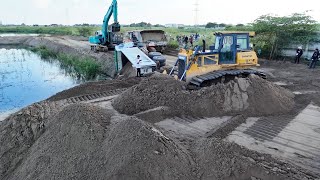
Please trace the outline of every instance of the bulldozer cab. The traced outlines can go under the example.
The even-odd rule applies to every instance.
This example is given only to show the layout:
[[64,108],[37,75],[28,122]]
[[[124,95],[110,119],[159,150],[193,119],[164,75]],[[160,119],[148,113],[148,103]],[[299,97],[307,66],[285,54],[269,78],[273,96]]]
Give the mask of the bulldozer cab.
[[236,60],[237,52],[242,51],[246,51],[250,50],[249,45],[249,33],[216,33],[215,36],[216,36],[215,49],[217,49],[219,54],[219,64],[237,64]]

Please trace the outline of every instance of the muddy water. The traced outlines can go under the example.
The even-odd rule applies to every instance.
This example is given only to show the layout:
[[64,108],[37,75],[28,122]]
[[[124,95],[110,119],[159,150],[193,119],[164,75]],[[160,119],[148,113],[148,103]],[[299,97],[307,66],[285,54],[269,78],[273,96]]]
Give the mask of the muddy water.
[[47,61],[42,60],[38,55],[30,51],[22,49],[8,49],[0,48],[0,121],[2,120],[11,113],[31,104],[45,99],[61,91],[72,87],[82,82],[76,77],[72,76],[64,70],[58,61],[51,60],[51,61],[45,60]]

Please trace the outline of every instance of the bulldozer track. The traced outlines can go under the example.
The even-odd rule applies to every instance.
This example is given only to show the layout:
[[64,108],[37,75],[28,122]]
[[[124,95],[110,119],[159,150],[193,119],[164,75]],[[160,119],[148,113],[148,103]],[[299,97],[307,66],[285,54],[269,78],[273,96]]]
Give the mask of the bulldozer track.
[[216,83],[222,80],[223,77],[227,77],[231,79],[237,77],[246,77],[250,75],[250,74],[254,74],[259,76],[262,78],[266,79],[266,74],[262,72],[250,69],[242,69],[238,70],[222,70],[216,71],[202,75],[197,76],[192,78],[192,79],[190,82],[190,84],[200,87],[201,86],[205,86],[205,84],[207,84],[211,85],[212,83]]
[[73,97],[66,99],[68,103],[72,104],[75,103],[84,102],[93,100],[105,97],[112,96],[120,94],[126,90],[127,90],[127,88],[123,88],[121,89],[117,89],[109,91],[106,91],[98,93],[84,95]]

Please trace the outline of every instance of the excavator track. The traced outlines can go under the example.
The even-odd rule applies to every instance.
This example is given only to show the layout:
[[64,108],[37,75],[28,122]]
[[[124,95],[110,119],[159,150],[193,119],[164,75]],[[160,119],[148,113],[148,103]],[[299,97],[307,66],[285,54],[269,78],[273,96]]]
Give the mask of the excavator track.
[[264,79],[266,79],[266,74],[260,71],[249,69],[242,69],[238,70],[220,70],[208,73],[203,75],[199,75],[195,77],[194,76],[190,82],[190,86],[191,85],[199,87],[203,87],[210,86],[214,84],[221,83],[225,83],[229,81],[234,79],[236,77],[247,77],[251,74],[254,74]]
[[114,96],[120,94],[126,90],[127,90],[127,88],[123,88],[121,89],[117,89],[109,91],[102,92],[98,93],[84,95],[73,97],[67,99],[67,102],[71,104],[76,103],[89,101],[101,98],[110,96]]

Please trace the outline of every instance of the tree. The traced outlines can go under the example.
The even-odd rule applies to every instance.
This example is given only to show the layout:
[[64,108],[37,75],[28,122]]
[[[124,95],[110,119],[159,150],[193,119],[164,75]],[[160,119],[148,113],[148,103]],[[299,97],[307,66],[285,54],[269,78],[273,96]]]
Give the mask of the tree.
[[216,23],[212,23],[210,22],[206,24],[205,28],[216,28],[218,24]]
[[310,16],[303,14],[295,13],[290,16],[286,16],[282,17],[267,15],[262,16],[255,20],[253,24],[253,28],[257,34],[256,41],[256,45],[261,48],[263,52],[268,54],[270,60],[282,55],[281,54],[281,48],[285,47],[291,44],[299,42],[299,43],[306,44],[312,40],[315,36],[317,31],[315,22]]
[[243,24],[237,24],[236,27],[243,27],[245,25]]
[[227,25],[223,23],[218,24],[219,27],[226,27]]
[[141,23],[134,23],[130,24],[130,27],[149,27],[153,26],[149,23],[143,22],[139,22]]

